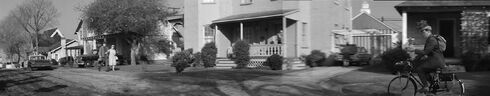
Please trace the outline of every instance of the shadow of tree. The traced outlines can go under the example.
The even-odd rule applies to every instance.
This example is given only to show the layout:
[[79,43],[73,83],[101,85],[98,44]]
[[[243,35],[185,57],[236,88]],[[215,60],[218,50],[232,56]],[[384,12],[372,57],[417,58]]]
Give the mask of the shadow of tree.
[[37,92],[50,92],[64,88],[69,87],[66,85],[58,85],[54,86],[45,88],[40,88],[36,90],[33,91]]

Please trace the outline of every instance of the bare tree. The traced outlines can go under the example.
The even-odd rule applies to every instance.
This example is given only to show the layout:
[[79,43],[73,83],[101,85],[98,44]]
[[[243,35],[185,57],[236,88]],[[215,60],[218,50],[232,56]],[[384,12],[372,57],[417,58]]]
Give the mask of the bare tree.
[[19,25],[20,25],[24,32],[26,32],[30,34],[31,38],[34,38],[35,42],[34,43],[35,49],[33,50],[37,53],[39,45],[39,36],[40,32],[57,24],[57,20],[56,19],[59,15],[58,11],[54,6],[52,2],[48,0],[27,0],[22,4],[18,6],[11,13]]
[[11,59],[15,57],[16,55],[17,59],[17,63],[18,62],[20,61],[22,57],[22,53],[26,53],[26,49],[27,50],[30,48],[29,45],[33,45],[28,43],[32,40],[27,37],[29,37],[28,33],[22,32],[21,28],[18,23],[14,18],[12,15],[10,15],[0,22],[0,43],[3,43],[5,46],[3,50],[7,55],[7,57]]

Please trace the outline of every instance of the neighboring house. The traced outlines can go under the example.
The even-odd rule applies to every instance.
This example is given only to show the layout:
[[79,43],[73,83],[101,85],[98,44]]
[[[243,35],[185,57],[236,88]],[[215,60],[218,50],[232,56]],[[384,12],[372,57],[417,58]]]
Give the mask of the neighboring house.
[[[78,25],[77,30],[76,28],[75,33],[77,36],[77,41],[81,41],[81,46],[78,46],[78,48],[83,48],[83,50],[85,50],[83,54],[96,54],[99,47],[105,43],[109,48],[111,45],[115,45],[116,50],[118,54],[122,56],[124,58],[129,58],[127,59],[122,59],[125,60],[129,60],[130,56],[130,44],[126,42],[123,38],[129,35],[130,34],[104,34],[98,35],[94,34],[91,30],[87,30],[82,19],[80,22]],[[183,29],[183,15],[181,14],[171,16],[167,17],[164,21],[160,22],[159,21],[160,26],[159,31],[160,29],[160,34],[158,35],[154,35],[172,41],[180,40],[181,42],[183,37],[182,37],[181,33]],[[167,59],[166,55],[162,53],[156,52],[153,53],[155,54],[145,54],[147,55],[149,60],[162,60]],[[184,46],[177,46],[176,44],[178,43],[173,43],[178,50],[179,48]],[[151,37],[153,36],[148,36]],[[130,61],[125,61],[128,62]]]
[[[42,34],[41,36],[46,38],[44,40],[40,40],[40,52],[43,54],[47,55],[47,58],[52,59],[58,60],[63,57],[70,56],[74,56],[72,57],[78,56],[84,51],[80,48],[74,47],[79,45],[77,41],[76,40],[66,39],[59,29],[58,28],[54,28],[43,32],[43,36]],[[52,44],[47,47],[44,47],[50,42]],[[45,37],[48,36],[50,37]],[[42,43],[42,47],[41,45]]]
[[311,50],[320,50],[329,54],[334,48],[334,43],[331,30],[350,29],[350,21],[351,13],[350,0],[187,0],[183,2],[185,7],[184,12],[184,26],[185,26],[183,34],[186,49],[191,48],[198,52],[203,47],[205,43],[211,42],[215,42],[218,50],[218,58],[226,58],[227,52],[232,44],[240,39],[251,43],[250,54],[253,57],[266,57],[274,54],[278,54],[288,58],[296,58],[302,55],[308,55]]
[[[395,29],[383,22],[378,19],[371,14],[371,11],[367,2],[363,2],[362,7],[360,10],[360,13],[352,18],[352,29],[355,30],[363,31],[365,33],[361,33],[353,35],[352,36],[348,43],[354,44],[358,45],[357,46],[366,48],[370,54],[371,53],[378,54],[383,52],[392,47],[393,44],[399,41],[396,35],[402,32],[399,32]],[[369,30],[373,31],[375,32],[369,32],[371,31]]]
[[415,38],[414,42],[418,48],[423,48],[423,44],[425,43],[422,33],[417,28],[416,23],[422,20],[427,20],[428,24],[432,26],[432,32],[437,32],[447,40],[447,48],[443,55],[446,57],[461,57],[464,52],[473,51],[479,53],[488,53],[489,29],[490,5],[490,1],[407,1],[395,6],[398,12],[402,15],[403,21],[402,39],[404,44],[408,44],[408,38]]

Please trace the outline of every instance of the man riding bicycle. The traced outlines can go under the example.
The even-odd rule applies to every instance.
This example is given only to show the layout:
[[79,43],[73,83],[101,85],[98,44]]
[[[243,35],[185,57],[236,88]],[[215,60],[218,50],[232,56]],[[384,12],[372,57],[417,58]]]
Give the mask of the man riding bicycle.
[[429,73],[435,72],[438,68],[445,68],[445,63],[443,54],[443,50],[440,50],[440,48],[438,48],[440,42],[437,41],[438,32],[432,32],[432,30],[431,26],[427,25],[426,25],[422,27],[421,31],[426,39],[425,43],[424,48],[423,50],[415,50],[415,54],[417,54],[417,59],[416,59],[420,64],[416,67],[415,71],[417,72],[419,77],[423,84],[421,89],[419,89],[419,92],[425,92],[429,91],[429,80],[433,80],[430,75]]

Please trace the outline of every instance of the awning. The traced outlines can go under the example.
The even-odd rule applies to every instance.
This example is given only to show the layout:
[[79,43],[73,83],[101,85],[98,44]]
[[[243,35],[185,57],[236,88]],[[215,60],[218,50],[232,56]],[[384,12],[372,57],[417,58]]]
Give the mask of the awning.
[[484,9],[489,9],[490,5],[490,1],[481,1],[475,0],[477,1],[466,0],[468,1],[458,0],[453,1],[449,0],[445,0],[447,1],[406,1],[399,4],[395,6],[396,10],[401,14],[403,10],[404,11],[411,9],[417,8],[421,10],[435,10],[433,9],[427,9],[430,8],[442,8],[445,10],[450,9],[459,10],[461,9],[457,7],[480,7]]
[[239,21],[255,19],[268,18],[270,17],[285,16],[299,11],[296,9],[282,9],[280,10],[264,11],[260,12],[250,13],[241,14],[233,15],[226,17],[218,19],[213,21],[213,23],[219,23],[228,22]]

